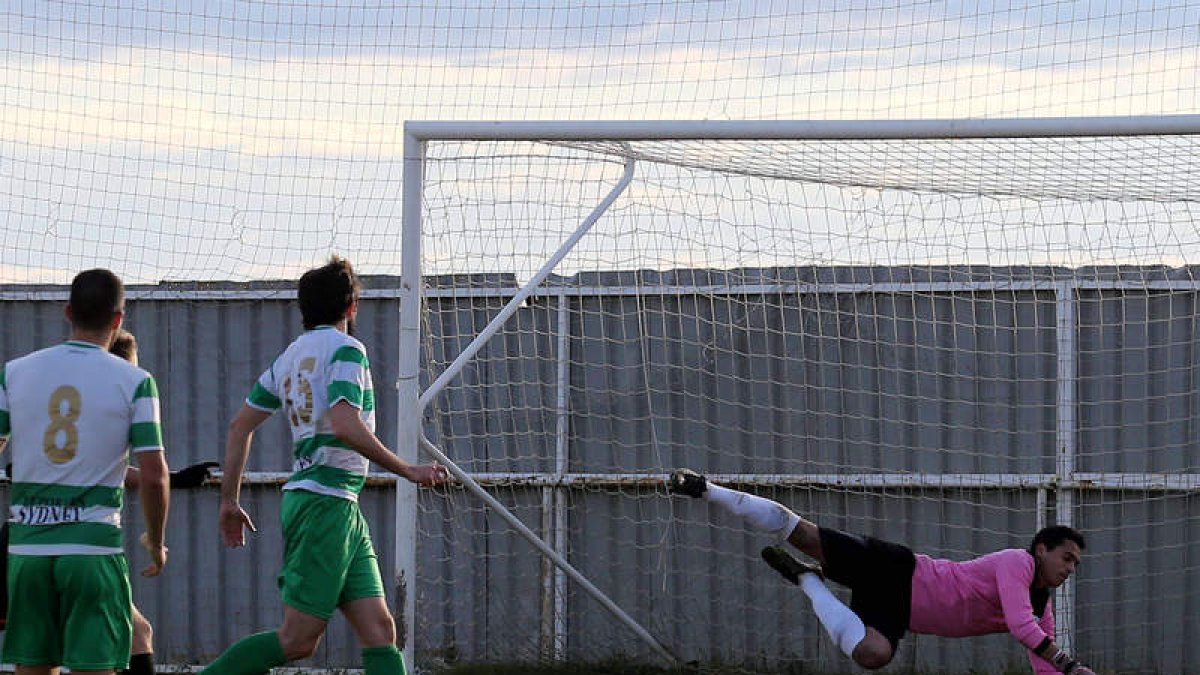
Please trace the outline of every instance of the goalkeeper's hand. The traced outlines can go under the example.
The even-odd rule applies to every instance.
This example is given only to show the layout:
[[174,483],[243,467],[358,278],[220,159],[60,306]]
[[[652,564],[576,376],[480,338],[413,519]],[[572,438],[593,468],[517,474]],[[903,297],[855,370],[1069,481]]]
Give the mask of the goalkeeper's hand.
[[219,467],[218,462],[201,462],[170,473],[170,487],[173,489],[187,489],[199,487],[204,484],[211,474],[211,469]]

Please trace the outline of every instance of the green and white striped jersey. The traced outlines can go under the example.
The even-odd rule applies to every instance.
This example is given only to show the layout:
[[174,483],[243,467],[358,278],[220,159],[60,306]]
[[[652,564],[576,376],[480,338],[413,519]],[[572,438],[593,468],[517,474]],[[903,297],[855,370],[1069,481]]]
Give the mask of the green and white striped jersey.
[[320,326],[297,337],[258,380],[247,399],[248,405],[267,412],[283,409],[291,429],[293,440],[293,473],[283,490],[305,490],[356,501],[365,481],[369,463],[366,458],[340,441],[333,433],[328,413],[332,406],[343,400],[359,409],[364,422],[373,432],[375,403],[372,383],[365,348],[357,339],[331,326]]
[[89,342],[69,341],[8,362],[0,374],[0,436],[8,436],[13,468],[10,514],[10,552],[25,555],[106,555],[122,552],[121,517],[124,478],[130,449],[135,453],[163,450],[157,385],[149,373]]

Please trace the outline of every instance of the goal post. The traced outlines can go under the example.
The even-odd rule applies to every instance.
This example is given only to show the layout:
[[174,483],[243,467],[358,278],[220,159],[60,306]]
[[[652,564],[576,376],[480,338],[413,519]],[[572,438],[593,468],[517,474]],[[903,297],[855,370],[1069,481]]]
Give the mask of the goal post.
[[[1149,583],[1166,589],[1183,609],[1200,600],[1189,582],[1168,583],[1171,566],[1138,553],[1141,572],[1129,571],[1125,541],[1143,541],[1174,562],[1200,552],[1176,541],[1196,517],[1200,451],[1186,431],[1200,404],[1191,351],[1200,287],[1192,266],[1200,249],[1193,152],[1200,148],[1200,115],[1162,117],[778,122],[410,122],[406,124],[398,446],[414,460],[421,452],[447,463],[459,481],[442,509],[424,501],[419,515],[397,508],[397,576],[449,590],[473,574],[487,577],[469,603],[505,658],[579,658],[653,654],[662,658],[831,662],[811,619],[754,565],[760,541],[704,506],[669,499],[661,480],[674,466],[690,466],[723,481],[776,498],[816,522],[896,539],[935,556],[961,558],[1027,544],[1036,528],[1052,522],[1077,526],[1089,537],[1088,564],[1056,599],[1059,639],[1100,667],[1142,667],[1166,653],[1183,659],[1192,630],[1173,621],[1187,610],[1148,607],[1137,595]],[[897,658],[917,668],[1020,661],[1022,654],[1003,638],[936,644],[913,637]],[[433,652],[466,642],[446,608],[422,604],[409,583],[405,627],[421,625]],[[416,549],[468,521],[476,528],[447,545],[442,570],[414,570]],[[1079,604],[1116,611],[1127,624],[1080,619]],[[510,576],[503,610],[486,587],[493,574]],[[465,562],[484,547],[496,565]],[[1121,637],[1150,630],[1158,645]]]

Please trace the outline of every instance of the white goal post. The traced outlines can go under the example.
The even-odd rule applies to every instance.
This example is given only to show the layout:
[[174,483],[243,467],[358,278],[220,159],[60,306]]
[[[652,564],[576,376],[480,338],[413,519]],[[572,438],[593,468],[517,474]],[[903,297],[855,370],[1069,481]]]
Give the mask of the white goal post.
[[[1171,564],[1133,573],[1155,551],[1127,551],[1144,537],[1170,560],[1200,552],[1174,539],[1197,517],[1200,447],[1187,433],[1200,413],[1199,364],[1188,349],[1200,304],[1199,182],[1188,157],[1200,147],[1200,114],[1159,117],[765,122],[408,122],[405,127],[397,449],[408,462],[431,456],[447,465],[462,487],[448,503],[524,539],[556,569],[538,567],[538,599],[512,599],[535,606],[543,648],[534,658],[566,658],[572,640],[593,640],[592,654],[615,655],[624,639],[663,660],[730,657],[751,648],[768,661],[802,652],[784,634],[765,645],[750,636],[707,652],[686,634],[695,623],[740,625],[733,615],[705,603],[741,583],[738,611],[766,611],[765,625],[801,624],[800,605],[764,608],[773,586],[709,568],[706,559],[757,554],[735,524],[669,499],[660,484],[667,471],[681,463],[778,499],[816,521],[885,535],[945,557],[966,557],[1004,546],[1023,547],[1036,529],[1052,521],[1081,528],[1090,540],[1083,601],[1127,617],[1127,626],[1080,620],[1076,580],[1060,589],[1056,602],[1060,643],[1105,667],[1148,667],[1155,649],[1184,654],[1191,631],[1111,586],[1144,573],[1163,582],[1184,608],[1200,601],[1190,581],[1170,585]],[[649,580],[654,598],[587,576],[607,549],[592,540],[592,502],[605,502],[605,517],[639,531],[643,560],[622,570]],[[421,497],[401,480],[396,499],[396,568],[409,650],[418,624],[417,545],[424,516],[407,507]],[[594,606],[615,616],[612,643],[575,625]],[[956,647],[939,658],[907,652],[912,665],[979,663],[979,653]],[[1161,645],[1111,644],[1115,633],[1151,630]],[[543,399],[517,400],[523,378],[537,378]],[[979,649],[1011,656],[996,640]],[[620,349],[636,356],[634,363],[617,362]],[[521,414],[547,421],[522,427]],[[821,643],[809,629],[804,646]]]

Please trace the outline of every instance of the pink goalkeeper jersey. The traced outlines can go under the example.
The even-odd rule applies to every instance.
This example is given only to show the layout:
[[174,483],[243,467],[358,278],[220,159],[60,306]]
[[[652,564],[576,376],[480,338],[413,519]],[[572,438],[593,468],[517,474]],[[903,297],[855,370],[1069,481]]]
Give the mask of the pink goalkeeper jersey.
[[[912,578],[910,628],[912,632],[948,637],[963,637],[1009,632],[1028,649],[1033,650],[1054,633],[1054,620],[1048,601],[1041,619],[1036,618],[1031,602],[1030,589],[1034,578],[1035,560],[1026,550],[1007,549],[964,562],[935,559],[919,554],[915,555],[916,565]],[[1057,673],[1049,662],[1029,651],[1030,662],[1036,673]]]

